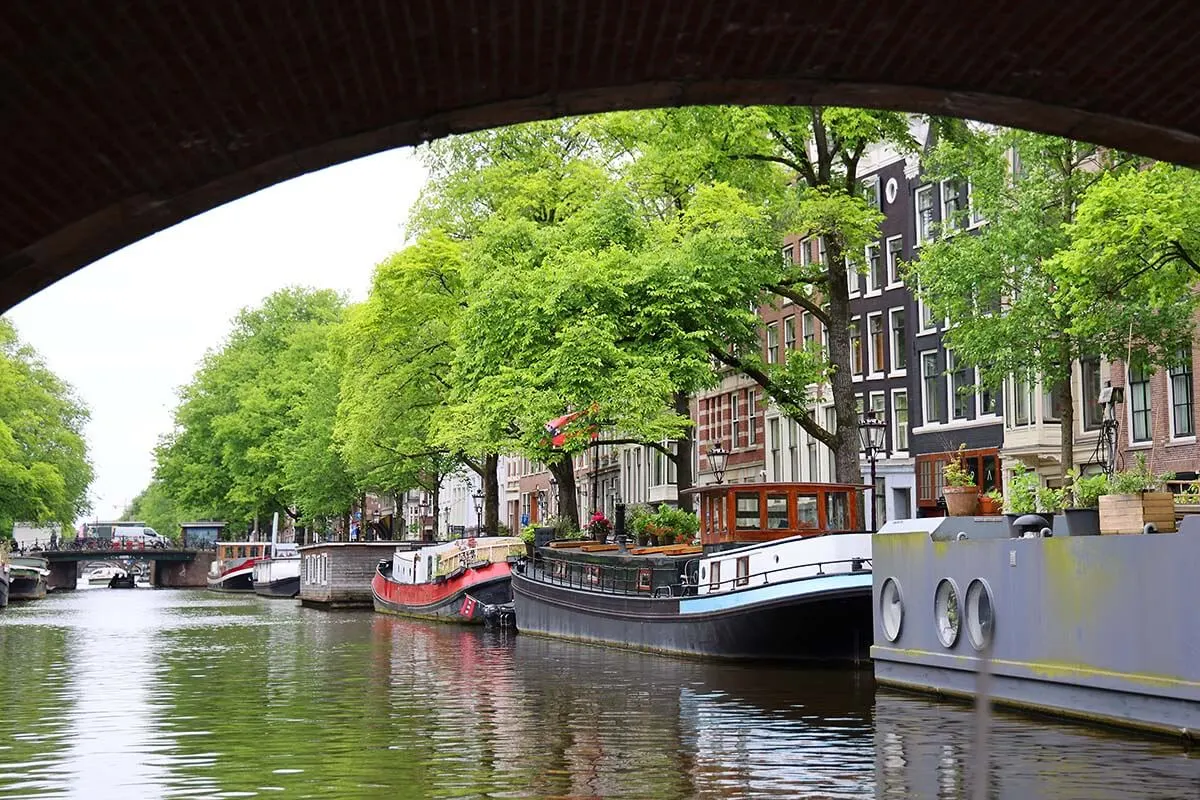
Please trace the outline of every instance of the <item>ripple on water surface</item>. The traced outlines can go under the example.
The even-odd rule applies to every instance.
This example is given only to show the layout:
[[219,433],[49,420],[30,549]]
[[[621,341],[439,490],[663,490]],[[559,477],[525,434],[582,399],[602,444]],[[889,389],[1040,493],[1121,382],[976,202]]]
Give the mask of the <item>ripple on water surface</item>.
[[[970,797],[974,771],[971,712],[965,708],[876,692],[868,671],[834,672],[703,664],[532,638],[415,622],[363,612],[323,613],[282,601],[194,592],[86,590],[0,611],[0,797],[142,798],[288,796],[310,798],[540,797],[726,798],[784,796],[831,798]],[[1200,797],[1200,761],[1172,743],[1121,737],[1017,717],[999,716],[989,742],[993,798],[1064,798]]]

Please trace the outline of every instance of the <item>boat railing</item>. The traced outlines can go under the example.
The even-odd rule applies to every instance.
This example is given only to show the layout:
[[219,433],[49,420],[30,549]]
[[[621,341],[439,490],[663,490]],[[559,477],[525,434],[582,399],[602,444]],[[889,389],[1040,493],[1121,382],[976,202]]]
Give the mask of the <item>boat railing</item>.
[[[744,575],[736,575],[716,581],[696,579],[689,569],[695,559],[684,566],[675,582],[654,584],[654,568],[634,565],[606,565],[544,557],[527,565],[523,573],[527,577],[540,582],[563,587],[607,594],[665,599],[700,595],[700,587],[707,587],[707,594],[721,594],[757,588],[768,584],[813,579],[831,575],[870,572],[872,568],[871,559],[862,557],[823,560],[809,563],[783,566]],[[798,572],[805,574],[783,575]]]

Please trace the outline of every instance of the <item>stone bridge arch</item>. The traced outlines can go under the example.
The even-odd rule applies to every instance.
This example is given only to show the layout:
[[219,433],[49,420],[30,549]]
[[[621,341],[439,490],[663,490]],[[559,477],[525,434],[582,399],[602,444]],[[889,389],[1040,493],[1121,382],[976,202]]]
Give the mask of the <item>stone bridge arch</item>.
[[0,311],[114,250],[210,208],[297,175],[371,153],[452,133],[553,116],[626,108],[712,103],[807,103],[857,105],[957,115],[1095,141],[1182,163],[1200,164],[1200,105],[1193,99],[1200,52],[1191,39],[1200,25],[1200,4],[1158,0],[1113,4],[1084,0],[876,0],[639,0],[469,0],[290,2],[279,0],[131,0],[115,5],[70,1],[8,0],[0,24]]

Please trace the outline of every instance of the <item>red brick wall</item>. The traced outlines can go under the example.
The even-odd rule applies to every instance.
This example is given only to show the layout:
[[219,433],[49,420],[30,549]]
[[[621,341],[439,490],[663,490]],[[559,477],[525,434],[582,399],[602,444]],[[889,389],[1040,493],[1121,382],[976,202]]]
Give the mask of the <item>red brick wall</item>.
[[[1130,398],[1126,395],[1125,402],[1117,406],[1118,436],[1118,468],[1128,468],[1134,465],[1138,454],[1144,454],[1151,470],[1157,473],[1168,472],[1183,473],[1200,471],[1200,444],[1194,441],[1171,442],[1170,437],[1170,419],[1171,411],[1167,369],[1158,369],[1150,378],[1151,406],[1151,442],[1131,444],[1131,425],[1128,406]],[[1200,370],[1200,348],[1193,344],[1192,396],[1193,400],[1193,428],[1200,431],[1200,403],[1196,402],[1200,395]],[[1123,362],[1113,362],[1111,381],[1113,386],[1126,386],[1127,374]]]

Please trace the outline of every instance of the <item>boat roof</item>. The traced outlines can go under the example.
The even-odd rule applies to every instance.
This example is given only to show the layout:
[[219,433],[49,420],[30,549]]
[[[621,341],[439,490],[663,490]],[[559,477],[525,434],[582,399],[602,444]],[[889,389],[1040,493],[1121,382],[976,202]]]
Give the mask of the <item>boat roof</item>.
[[779,490],[802,488],[805,489],[831,491],[841,490],[846,491],[857,489],[870,489],[870,484],[815,482],[747,482],[745,483],[730,483],[708,484],[700,486],[694,486],[680,491],[679,494],[697,494],[736,491]]

